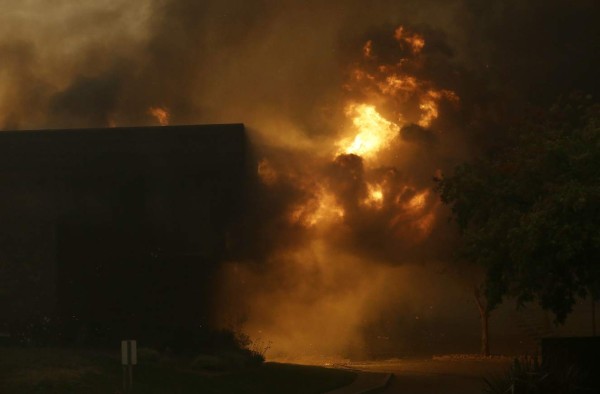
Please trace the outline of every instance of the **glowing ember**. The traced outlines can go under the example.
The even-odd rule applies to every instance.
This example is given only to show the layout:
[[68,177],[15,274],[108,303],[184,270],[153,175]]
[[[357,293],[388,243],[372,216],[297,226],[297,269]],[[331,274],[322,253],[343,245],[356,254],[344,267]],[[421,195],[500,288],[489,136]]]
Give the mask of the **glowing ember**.
[[148,111],[150,115],[152,115],[158,122],[161,126],[165,126],[169,125],[169,121],[170,115],[167,109],[163,107],[150,107]]
[[350,154],[355,154],[367,158],[374,156],[381,150],[387,147],[398,134],[400,127],[394,123],[387,120],[378,113],[374,106],[365,104],[350,104],[346,109],[346,115],[352,118],[353,125],[358,133],[352,138],[343,139],[338,145],[342,147],[339,153]]

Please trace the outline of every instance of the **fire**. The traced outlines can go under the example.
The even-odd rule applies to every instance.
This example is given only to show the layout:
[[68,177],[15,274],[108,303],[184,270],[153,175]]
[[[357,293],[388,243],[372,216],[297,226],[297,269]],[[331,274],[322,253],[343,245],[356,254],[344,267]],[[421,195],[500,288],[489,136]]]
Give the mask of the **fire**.
[[297,224],[311,228],[324,223],[329,223],[338,221],[344,218],[345,214],[344,209],[338,204],[334,195],[321,187],[312,199],[302,204],[295,206],[290,213],[289,220],[292,224]]
[[[452,91],[437,88],[431,81],[420,79],[414,74],[414,70],[420,68],[423,62],[422,51],[426,44],[425,40],[421,35],[410,32],[401,25],[394,31],[394,38],[405,51],[399,51],[399,58],[386,63],[373,65],[374,60],[378,59],[376,46],[372,40],[367,40],[362,49],[363,61],[353,65],[349,75],[350,81],[344,85],[345,89],[350,92],[359,94],[367,98],[366,102],[387,102],[397,109],[394,118],[402,127],[404,123],[411,122],[427,128],[432,126],[434,120],[439,117],[439,103],[444,100],[454,103],[458,103],[458,96]],[[405,107],[413,105],[412,103],[418,103],[418,111],[407,112]]]
[[375,184],[374,185],[369,183],[367,186],[367,197],[364,201],[364,204],[372,208],[378,209],[382,208],[384,200],[384,194],[383,189],[381,185]]
[[400,76],[402,75],[393,74],[386,77],[384,82],[379,83],[378,87],[382,93],[387,95],[394,96],[400,92],[407,93],[411,93],[415,92],[418,88],[418,84],[416,78],[411,76],[406,75]]
[[425,190],[425,191],[419,193],[410,199],[406,205],[407,209],[408,209],[413,212],[417,212],[422,210],[425,208],[426,204],[427,197],[429,196],[429,191]]
[[372,56],[372,41],[370,40],[368,41],[367,41],[363,47],[363,54],[365,58],[371,58]]
[[344,139],[337,144],[342,147],[338,154],[355,154],[367,158],[371,158],[381,150],[389,146],[393,139],[398,135],[400,128],[397,124],[389,121],[379,114],[374,106],[366,104],[349,104],[346,109],[347,116],[351,117],[354,128],[358,132],[354,137]]
[[157,106],[158,107],[150,107],[148,111],[150,115],[152,115],[158,122],[161,126],[165,126],[169,125],[169,121],[170,115],[168,111],[165,107],[161,107]]
[[420,119],[419,118],[418,124],[423,127],[429,127],[434,119],[435,119],[439,116],[438,103],[441,99],[441,98],[445,98],[450,101],[454,102],[458,101],[458,97],[454,92],[446,90],[442,90],[438,91],[434,90],[430,90],[421,97],[421,101],[419,107],[422,112]]
[[404,43],[408,45],[414,53],[418,53],[422,50],[425,45],[425,41],[423,37],[415,33],[411,34],[406,32],[403,26],[400,26],[395,30],[394,37],[401,45]]
[[431,230],[435,221],[436,216],[434,211],[431,211],[420,219],[417,223],[416,226],[417,230],[419,231],[421,236],[425,236],[430,233]]
[[[310,174],[281,172],[266,158],[259,161],[257,170],[259,178],[265,185],[271,186],[279,182],[291,182],[308,197],[287,208],[286,219],[290,224],[312,229],[317,237],[325,235],[319,230],[331,229],[333,225],[358,223],[352,215],[374,215],[374,223],[381,219],[393,236],[418,242],[430,232],[435,221],[436,205],[430,197],[430,190],[414,186],[409,177],[394,175],[404,173],[410,174],[410,168],[392,169],[384,174],[381,170],[381,157],[392,160],[400,155],[380,155],[386,150],[406,147],[407,154],[411,154],[411,147],[400,140],[400,129],[412,123],[428,129],[440,115],[441,101],[458,102],[458,97],[454,92],[437,87],[432,82],[419,78],[415,71],[423,63],[419,60],[426,42],[423,37],[400,26],[394,32],[394,39],[401,45],[400,59],[374,65],[379,58],[376,42],[369,40],[362,46],[362,61],[352,65],[344,88],[354,97],[345,104],[344,111],[350,125],[342,137],[334,143],[334,156],[355,155],[361,158],[343,171],[349,171],[341,189],[336,189],[340,184]],[[153,114],[160,120],[161,115],[169,116],[162,108],[155,108]],[[386,117],[377,108],[384,105],[386,109]],[[390,59],[389,55],[381,58]]]
[[[440,115],[440,103],[444,100],[455,103],[460,99],[454,92],[436,87],[432,82],[419,78],[414,71],[422,65],[422,51],[425,46],[425,38],[401,26],[394,31],[393,37],[402,49],[398,60],[380,64],[373,64],[378,58],[377,53],[378,47],[373,40],[366,41],[362,48],[362,62],[355,63],[348,74],[349,80],[344,87],[350,93],[357,94],[362,98],[358,101],[350,101],[345,108],[345,114],[352,124],[349,132],[336,143],[337,148],[336,155],[349,154],[360,156],[363,160],[365,172],[374,169],[375,159],[385,150],[390,148],[395,141],[399,141],[399,131],[406,125],[413,123],[428,129]],[[366,193],[358,202],[361,207],[390,213],[389,225],[398,233],[405,237],[408,231],[414,231],[416,240],[429,232],[435,217],[434,206],[431,202],[429,189],[416,188],[408,181],[392,180],[390,184],[380,180],[365,183]],[[294,220],[314,224],[336,211],[334,199],[324,191],[313,203],[312,209],[308,205],[296,207],[292,216]],[[384,117],[376,107],[381,104],[393,109],[393,119]]]
[[[360,310],[365,291],[356,285],[364,278],[364,271],[356,278],[347,281],[348,263],[356,260],[361,266],[371,264],[368,257],[402,259],[406,250],[422,244],[434,231],[439,210],[431,189],[422,186],[423,169],[410,166],[431,167],[431,160],[426,158],[431,145],[409,135],[409,128],[404,141],[400,132],[407,125],[418,125],[424,128],[436,127],[435,119],[443,115],[443,101],[458,102],[456,94],[420,77],[419,68],[428,62],[423,56],[425,38],[401,26],[393,32],[396,59],[390,53],[380,54],[379,50],[390,51],[389,46],[379,47],[377,40],[367,40],[359,50],[359,60],[349,66],[346,82],[343,87],[347,93],[347,101],[341,103],[347,126],[336,140],[303,163],[288,164],[288,158],[283,155],[268,159],[264,158],[257,163],[257,176],[265,186],[277,186],[278,191],[292,191],[275,223],[275,232],[287,224],[294,233],[303,235],[290,243],[284,242],[272,256],[276,275],[283,274],[282,285],[257,297],[254,325],[261,331],[279,334],[297,350],[298,337],[308,332],[306,345],[312,348],[315,338],[321,346],[339,338],[344,329],[359,330],[368,319]],[[306,315],[315,316],[318,323],[323,318],[344,324],[331,326],[333,334],[325,340],[322,330],[310,331],[317,325],[312,321],[306,326]],[[328,305],[328,301],[338,299],[351,294],[350,302],[341,304],[333,303],[335,309],[315,309]],[[289,272],[297,283],[298,287],[290,287],[287,281]],[[277,294],[274,313],[272,294]],[[381,286],[374,286],[375,292],[380,294]],[[366,308],[371,309],[373,304],[368,300]],[[290,297],[281,302],[281,294]],[[351,283],[352,291],[348,292],[347,283]],[[377,249],[376,257],[369,253]],[[309,352],[323,350],[309,348]],[[320,144],[328,139],[318,139]],[[370,274],[367,282],[373,282]]]
[[436,219],[437,203],[432,203],[430,197],[430,190],[425,190],[419,191],[411,197],[407,201],[403,199],[402,194],[407,192],[412,188],[406,187],[403,193],[397,196],[396,201],[398,208],[389,221],[389,228],[394,231],[397,237],[405,237],[409,234],[414,243],[424,240],[431,232]]

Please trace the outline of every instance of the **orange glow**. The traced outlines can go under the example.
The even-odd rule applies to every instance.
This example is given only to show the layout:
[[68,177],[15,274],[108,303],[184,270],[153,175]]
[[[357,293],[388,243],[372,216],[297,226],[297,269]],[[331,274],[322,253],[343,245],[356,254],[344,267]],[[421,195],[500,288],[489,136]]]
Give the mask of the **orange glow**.
[[156,106],[158,107],[150,107],[148,111],[150,115],[152,115],[158,122],[161,126],[165,126],[169,125],[169,121],[170,115],[167,109],[163,107],[160,107]]
[[411,45],[413,51],[417,53],[420,52],[425,45],[425,40],[421,37],[415,34],[413,36],[405,38],[405,41]]
[[436,92],[430,92],[430,94],[423,97],[419,106],[422,112],[422,114],[418,122],[419,125],[423,127],[429,127],[432,121],[438,117],[438,107],[436,99],[439,98],[439,94]]
[[403,26],[399,26],[395,31],[394,34],[394,38],[398,41],[400,41],[402,38],[404,30],[404,28]]
[[342,207],[337,202],[334,195],[322,189],[320,189],[313,198],[303,204],[298,205],[293,208],[289,215],[289,221],[294,224],[298,224],[307,227],[311,228],[321,224],[336,222],[340,220],[344,217],[345,213]]
[[401,209],[396,211],[389,222],[389,226],[394,232],[397,237],[404,238],[408,236],[413,242],[418,243],[425,239],[431,232],[435,223],[438,203],[431,204],[429,198],[430,194],[430,190],[424,190],[414,195],[406,202],[397,201]]
[[393,96],[400,92],[415,92],[418,88],[418,84],[416,78],[411,76],[401,76],[393,74],[386,78],[384,82],[379,84],[378,86],[382,93]]
[[367,41],[363,47],[363,54],[365,58],[372,58],[372,41],[370,40],[368,41]]
[[[289,236],[269,254],[267,262],[271,268],[257,276],[251,270],[243,277],[237,272],[230,277],[241,279],[231,286],[236,295],[249,277],[256,282],[248,305],[250,318],[245,328],[271,340],[281,354],[323,354],[329,351],[362,346],[356,339],[364,326],[381,315],[371,294],[380,295],[390,271],[377,264],[377,259],[410,259],[411,250],[420,246],[434,231],[440,205],[431,189],[424,186],[423,172],[433,171],[437,152],[427,152],[432,146],[417,139],[401,138],[400,132],[404,126],[417,124],[424,128],[439,127],[434,121],[444,115],[444,104],[458,101],[458,95],[422,78],[424,38],[400,26],[393,33],[396,56],[387,49],[386,56],[378,56],[378,41],[369,39],[357,48],[356,61],[348,65],[344,87],[347,100],[339,105],[346,119],[345,126],[335,140],[318,139],[319,148],[316,156],[264,158],[257,163],[257,175],[265,186],[282,186],[277,191],[293,190],[278,207],[274,233],[287,224]],[[265,272],[273,283],[264,284]],[[394,281],[390,288],[404,288]],[[285,145],[292,150],[297,148],[292,143]],[[375,247],[382,252],[371,255]],[[236,300],[235,311],[240,307]]]
[[421,101],[419,107],[422,112],[418,124],[423,127],[429,127],[433,121],[439,116],[438,104],[441,99],[444,98],[450,101],[457,102],[458,98],[455,93],[450,91],[444,90],[439,91],[433,90],[429,90],[421,97]]
[[349,104],[346,109],[346,115],[352,119],[353,126],[357,133],[352,137],[344,139],[337,144],[342,147],[338,154],[355,154],[367,158],[373,157],[381,150],[387,147],[398,134],[400,127],[396,124],[387,120],[379,114],[374,106],[365,104]]
[[423,237],[427,235],[431,232],[436,217],[434,211],[431,211],[420,219],[417,223],[417,228],[420,232]]
[[411,34],[406,32],[403,26],[400,26],[395,30],[394,37],[399,43],[403,42],[409,45],[411,49],[414,53],[418,53],[422,50],[425,45],[425,41],[423,37],[415,33]]
[[417,212],[422,210],[425,208],[426,204],[427,197],[429,196],[429,191],[426,190],[417,194],[408,201],[407,205],[406,205],[408,209],[414,212]]
[[367,184],[368,192],[367,197],[364,201],[364,204],[372,208],[378,209],[382,208],[384,200],[384,196],[383,189],[381,185],[375,184],[376,185],[371,184]]
[[270,186],[277,182],[278,178],[278,174],[271,164],[267,159],[264,158],[259,162],[257,170],[259,177],[263,183]]
[[[408,49],[408,53],[401,51],[398,59],[385,63],[373,65],[373,60],[377,59],[373,52],[373,40],[366,41],[362,48],[362,62],[353,64],[349,74],[350,79],[344,86],[347,91],[355,92],[366,98],[363,105],[367,106],[372,103],[387,103],[394,111],[394,120],[400,127],[409,122],[415,123],[423,127],[431,127],[433,121],[440,116],[440,102],[444,100],[455,103],[459,101],[457,95],[452,91],[436,88],[431,81],[421,79],[414,74],[414,70],[422,67],[421,52],[425,45],[425,39],[420,35],[410,32],[401,25],[394,31],[394,37],[401,47]],[[351,142],[344,141],[345,146],[342,152],[364,155],[364,149],[369,150],[372,143],[371,139],[365,142],[365,136],[361,135]],[[414,103],[418,103],[418,111],[407,112],[405,107],[414,108]],[[352,114],[350,118],[356,118],[356,114]]]

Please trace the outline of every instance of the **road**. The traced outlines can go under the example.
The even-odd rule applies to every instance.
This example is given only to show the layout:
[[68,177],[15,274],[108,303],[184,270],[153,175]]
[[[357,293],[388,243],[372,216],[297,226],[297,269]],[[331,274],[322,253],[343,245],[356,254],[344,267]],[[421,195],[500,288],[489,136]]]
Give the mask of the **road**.
[[412,360],[398,360],[382,362],[371,362],[359,364],[353,364],[352,367],[366,371],[381,372],[390,372],[394,374],[389,386],[383,393],[390,394],[482,394],[485,383],[482,377],[501,376],[510,365],[510,359],[490,360],[470,360],[452,359],[442,360],[420,359]]

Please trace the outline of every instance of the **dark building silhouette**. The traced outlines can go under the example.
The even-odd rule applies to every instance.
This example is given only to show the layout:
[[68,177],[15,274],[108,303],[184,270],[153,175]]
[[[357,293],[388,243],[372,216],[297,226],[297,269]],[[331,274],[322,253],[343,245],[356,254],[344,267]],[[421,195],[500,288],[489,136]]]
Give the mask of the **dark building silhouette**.
[[4,309],[4,324],[26,336],[37,336],[28,331],[58,330],[58,335],[63,341],[108,342],[127,337],[146,338],[151,342],[167,332],[189,331],[209,324],[211,310],[209,297],[217,264],[227,257],[228,247],[235,239],[244,190],[244,171],[247,152],[244,125],[233,125],[157,127],[0,132],[0,273],[4,278],[0,294],[0,308]]

